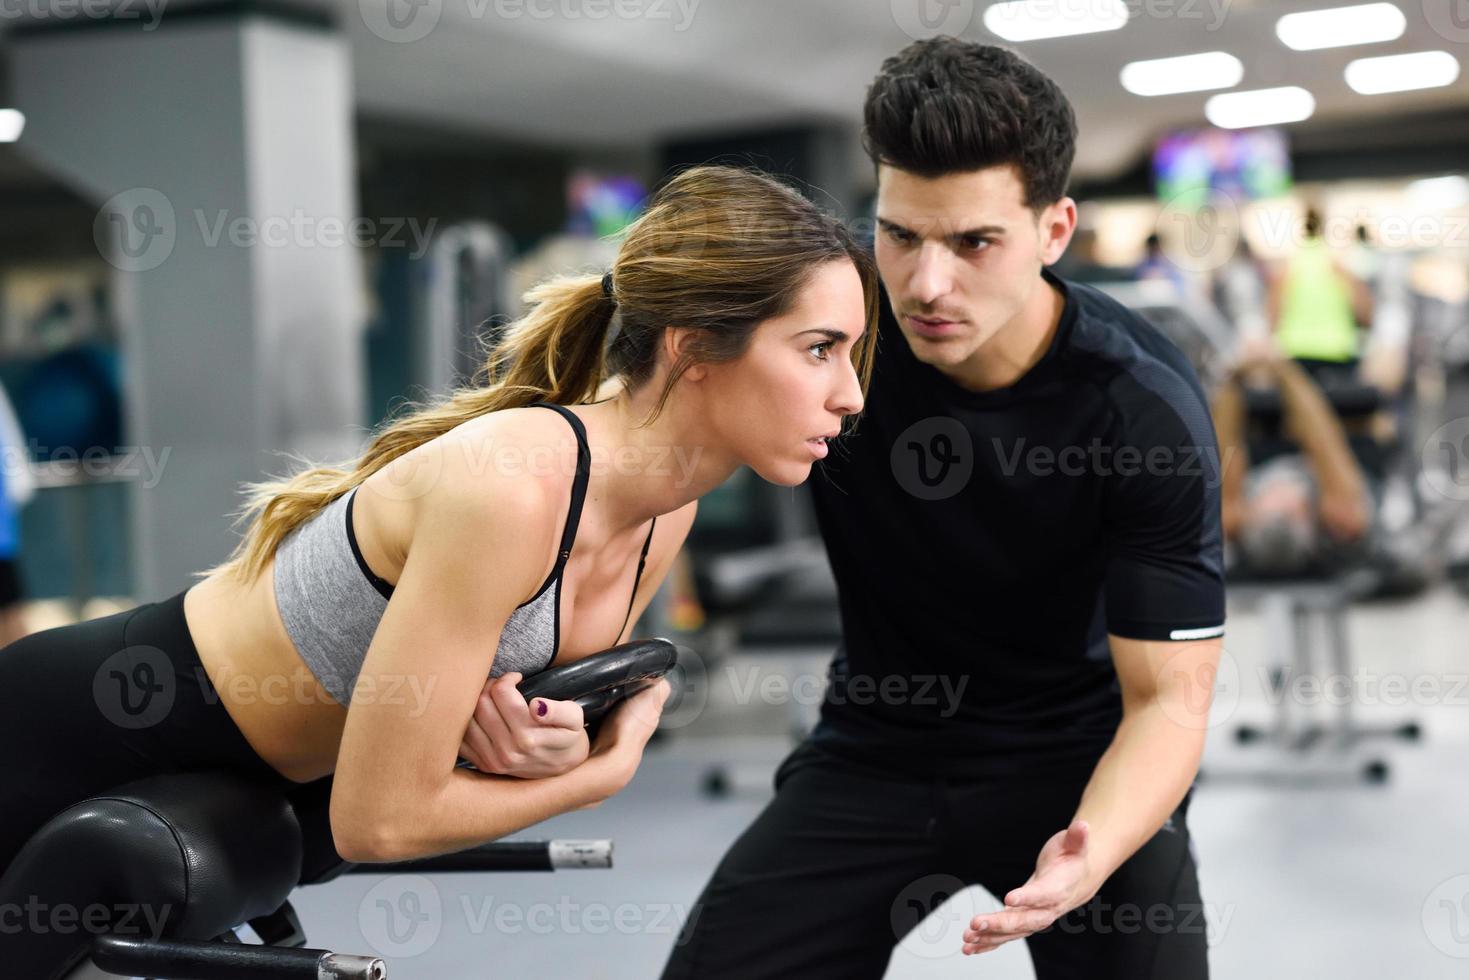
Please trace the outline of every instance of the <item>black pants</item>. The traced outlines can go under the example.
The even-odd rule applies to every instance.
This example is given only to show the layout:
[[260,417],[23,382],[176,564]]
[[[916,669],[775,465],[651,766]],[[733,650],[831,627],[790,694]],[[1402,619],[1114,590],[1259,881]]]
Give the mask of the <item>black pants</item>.
[[[979,884],[998,898],[1027,881],[1044,842],[1070,822],[1090,773],[1071,769],[982,782],[908,778],[841,760],[807,742],[786,759],[776,773],[777,796],[727,853],[692,910],[663,975],[664,979],[802,977],[881,978],[894,946],[950,896],[970,884]],[[1187,799],[1165,827],[1106,882],[1094,900],[1027,941],[1038,979],[1194,980],[1207,977],[1205,921],[1185,821]],[[933,956],[959,956],[959,942],[923,937],[923,950]],[[986,975],[983,954],[972,959],[975,976]]]
[[293,786],[255,753],[219,700],[206,675],[188,631],[181,592],[171,598],[101,618],[31,634],[0,650],[0,690],[6,699],[0,723],[0,874],[34,832],[64,808],[131,780],[164,773],[226,769],[288,791]]

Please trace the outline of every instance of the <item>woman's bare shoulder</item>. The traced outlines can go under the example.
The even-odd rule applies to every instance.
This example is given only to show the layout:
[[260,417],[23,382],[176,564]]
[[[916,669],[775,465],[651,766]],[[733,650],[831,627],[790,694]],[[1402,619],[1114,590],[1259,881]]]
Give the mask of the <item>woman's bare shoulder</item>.
[[569,425],[555,413],[540,409],[510,409],[487,414],[465,422],[384,468],[387,488],[399,488],[404,498],[413,500],[417,521],[446,516],[463,523],[466,545],[488,533],[502,539],[508,530],[516,542],[539,552],[553,548],[575,472],[576,442]]

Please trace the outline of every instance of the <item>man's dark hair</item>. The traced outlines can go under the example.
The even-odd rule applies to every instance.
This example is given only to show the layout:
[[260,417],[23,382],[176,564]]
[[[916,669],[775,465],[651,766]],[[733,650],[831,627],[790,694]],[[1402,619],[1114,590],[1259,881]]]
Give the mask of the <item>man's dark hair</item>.
[[945,36],[916,42],[884,61],[865,98],[863,146],[875,165],[884,164],[928,178],[1010,164],[1019,168],[1027,206],[1037,210],[1064,197],[1074,153],[1077,128],[1071,103],[1050,78],[1010,50]]

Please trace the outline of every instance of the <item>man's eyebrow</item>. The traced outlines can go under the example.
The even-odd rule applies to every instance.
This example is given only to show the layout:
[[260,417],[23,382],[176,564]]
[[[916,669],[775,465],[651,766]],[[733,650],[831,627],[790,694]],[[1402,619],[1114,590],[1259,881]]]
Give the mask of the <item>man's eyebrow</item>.
[[[954,232],[944,236],[949,240],[971,236],[992,236],[1003,235],[1006,230],[1003,226],[990,224]],[[885,229],[910,234],[918,234],[911,229],[891,220],[879,217],[876,222]]]

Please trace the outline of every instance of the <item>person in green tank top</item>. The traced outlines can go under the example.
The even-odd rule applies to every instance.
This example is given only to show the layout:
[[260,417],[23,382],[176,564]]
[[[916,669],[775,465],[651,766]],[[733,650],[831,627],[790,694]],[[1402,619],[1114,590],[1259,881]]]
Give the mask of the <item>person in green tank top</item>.
[[1356,361],[1359,351],[1358,329],[1371,323],[1371,298],[1366,286],[1345,267],[1322,236],[1322,218],[1316,208],[1308,208],[1305,218],[1305,240],[1287,262],[1284,270],[1272,283],[1269,305],[1277,344],[1283,354],[1297,360],[1343,363]]

